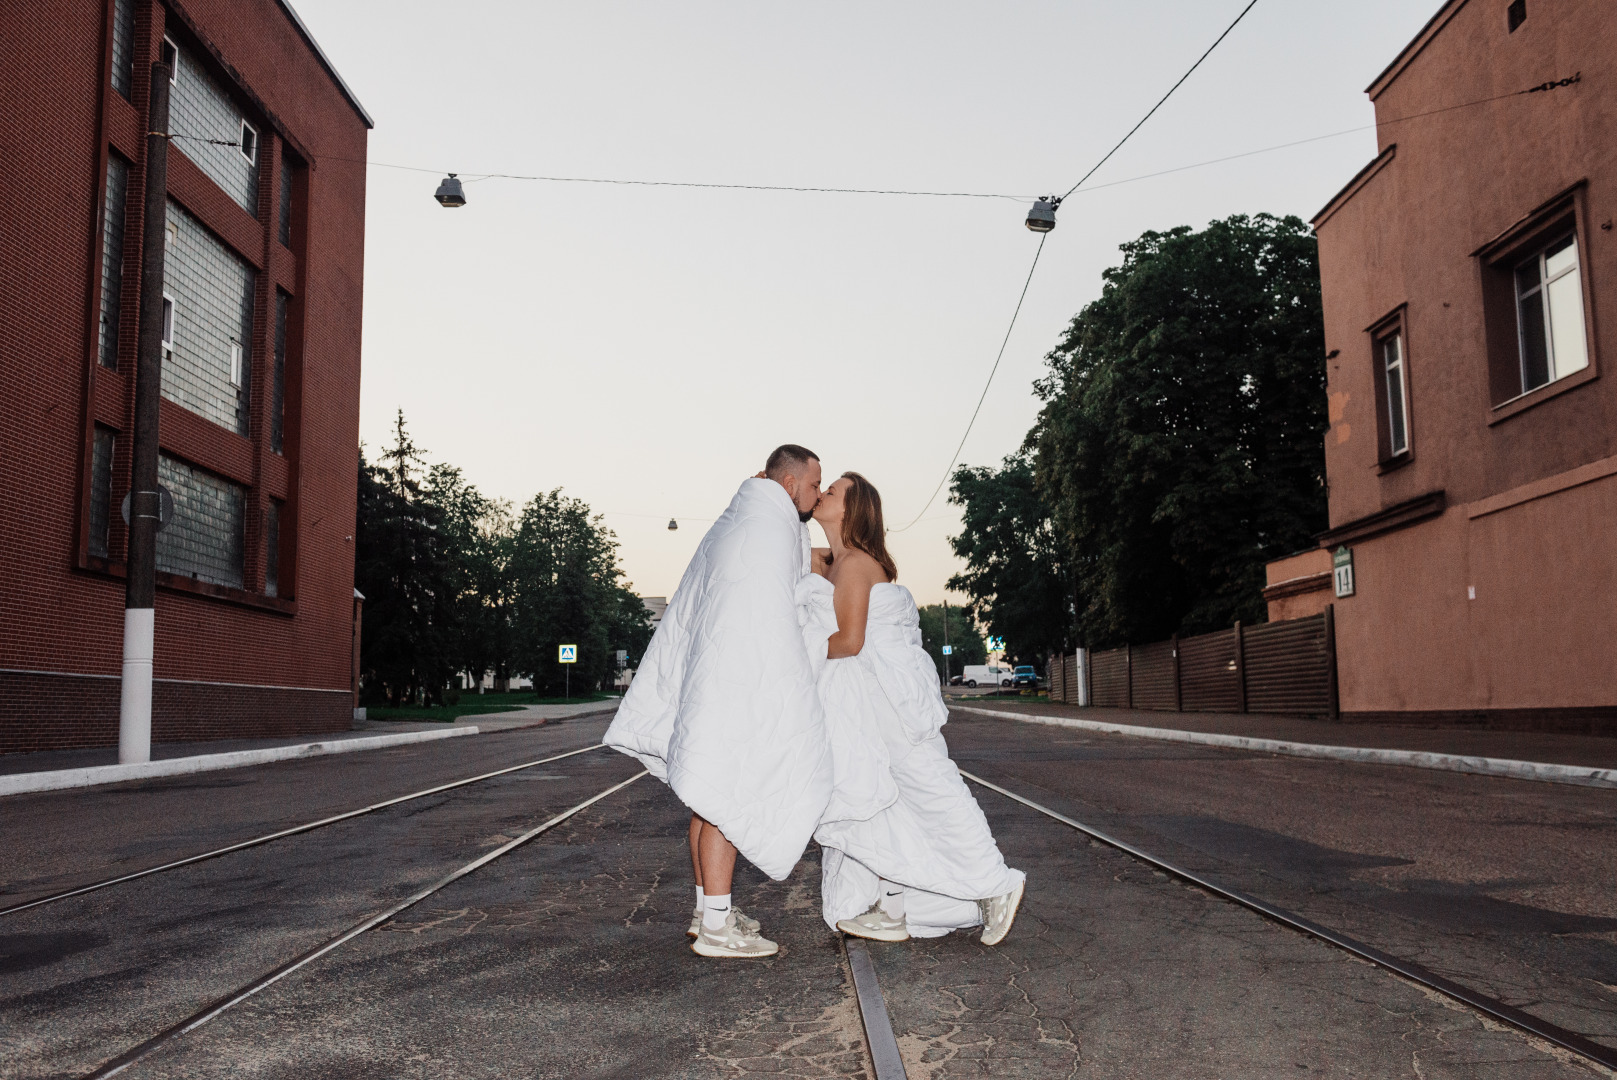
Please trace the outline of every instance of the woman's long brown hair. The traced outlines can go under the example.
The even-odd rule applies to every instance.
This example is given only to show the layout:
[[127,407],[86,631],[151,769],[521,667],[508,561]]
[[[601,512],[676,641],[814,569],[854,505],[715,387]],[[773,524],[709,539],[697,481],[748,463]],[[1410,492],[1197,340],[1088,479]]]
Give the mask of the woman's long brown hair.
[[841,475],[852,482],[845,495],[842,540],[846,547],[859,550],[874,558],[881,567],[890,583],[897,578],[896,564],[885,547],[885,529],[880,496],[876,488],[859,473],[850,471]]

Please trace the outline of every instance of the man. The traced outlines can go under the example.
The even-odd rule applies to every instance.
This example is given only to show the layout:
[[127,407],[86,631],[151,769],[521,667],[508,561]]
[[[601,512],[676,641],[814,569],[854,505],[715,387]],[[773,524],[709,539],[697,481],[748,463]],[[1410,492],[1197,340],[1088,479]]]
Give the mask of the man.
[[810,547],[805,524],[819,500],[822,472],[817,454],[789,443],[771,453],[762,475],[744,481],[732,503],[700,542],[603,742],[640,759],[692,812],[690,840],[699,904],[690,929],[694,951],[703,956],[752,958],[773,955],[779,947],[731,905],[731,880],[738,851],[773,879],[784,879],[799,859],[831,795],[830,754],[823,717],[798,619],[795,587],[809,569]]

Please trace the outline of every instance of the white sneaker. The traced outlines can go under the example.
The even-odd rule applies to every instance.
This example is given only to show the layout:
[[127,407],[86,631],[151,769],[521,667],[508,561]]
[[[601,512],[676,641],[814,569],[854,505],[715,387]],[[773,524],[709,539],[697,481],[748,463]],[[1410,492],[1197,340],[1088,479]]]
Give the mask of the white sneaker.
[[910,939],[906,920],[903,916],[893,919],[882,910],[879,901],[866,912],[853,918],[837,921],[837,929],[851,936],[887,942],[902,942]]
[[[703,910],[699,907],[694,910],[691,922],[687,931],[688,937],[695,939],[701,934]],[[746,932],[754,934],[758,933],[760,924],[756,921],[737,912],[738,923]]]
[[691,947],[700,956],[720,958],[760,958],[775,955],[778,951],[778,945],[774,942],[764,938],[756,931],[757,923],[747,920],[755,928],[749,932],[742,924],[743,916],[732,908],[720,930],[712,930],[702,926]]
[[980,940],[985,945],[997,945],[1006,937],[1015,919],[1025,888],[1025,878],[1010,893],[978,901],[983,914],[984,927]]

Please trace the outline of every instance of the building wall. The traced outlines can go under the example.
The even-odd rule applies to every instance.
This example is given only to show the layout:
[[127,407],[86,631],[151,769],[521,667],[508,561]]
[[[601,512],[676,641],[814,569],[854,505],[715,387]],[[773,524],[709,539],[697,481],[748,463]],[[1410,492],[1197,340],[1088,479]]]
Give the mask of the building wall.
[[[210,178],[175,141],[168,154],[170,198],[254,272],[248,432],[241,434],[165,399],[160,420],[163,453],[239,485],[248,499],[241,589],[161,574],[157,602],[155,739],[249,736],[331,730],[350,723],[353,553],[367,120],[277,0],[187,0],[167,6],[132,0],[132,75],[129,100],[111,87],[114,0],[62,0],[26,19],[8,20],[8,63],[0,71],[6,169],[0,171],[0,195],[14,211],[0,217],[0,306],[0,399],[0,487],[15,510],[0,516],[0,752],[116,742],[116,676],[121,664],[124,530],[117,509],[128,486],[143,208],[145,114],[150,71],[166,27],[202,58],[260,130],[256,216]],[[129,160],[116,370],[99,364],[103,184],[109,151]],[[106,559],[89,552],[95,425],[117,431]],[[272,452],[268,434],[276,288],[289,294],[284,455]],[[272,499],[281,501],[278,596],[266,596],[265,513]],[[283,160],[294,164],[290,248],[279,243]]]
[[[1617,23],[1604,6],[1573,0],[1531,0],[1526,21],[1511,33],[1504,0],[1453,0],[1372,86],[1381,156],[1318,216],[1332,423],[1326,439],[1331,527],[1324,546],[1347,543],[1354,551],[1357,595],[1335,601],[1342,709],[1364,717],[1416,713],[1486,721],[1617,727],[1617,545],[1606,542],[1617,516],[1617,387],[1603,368],[1617,362],[1617,99],[1605,90],[1617,74]],[[1501,380],[1500,358],[1515,349],[1513,296],[1497,294],[1511,230],[1558,199],[1576,224],[1590,365],[1578,375],[1514,399]],[[1409,399],[1410,453],[1388,459],[1373,330],[1377,323],[1403,328]],[[1582,72],[1579,84],[1533,93],[1512,93]],[[1418,504],[1403,523],[1375,525],[1376,514]]]

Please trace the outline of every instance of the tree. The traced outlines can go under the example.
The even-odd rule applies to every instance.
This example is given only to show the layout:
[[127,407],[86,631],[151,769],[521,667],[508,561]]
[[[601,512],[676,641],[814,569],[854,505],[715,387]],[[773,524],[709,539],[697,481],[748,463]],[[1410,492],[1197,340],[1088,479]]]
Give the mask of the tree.
[[[986,647],[981,632],[964,607],[950,603],[947,607],[947,639],[953,651],[948,660],[948,671],[959,676],[965,664],[984,664],[987,658]],[[945,604],[934,604],[919,608],[920,626],[924,647],[931,657],[941,676],[945,669],[944,660],[941,650],[945,640]]]
[[488,498],[466,480],[458,467],[437,463],[430,468],[421,498],[434,509],[449,559],[448,574],[452,615],[447,646],[453,670],[470,672],[475,680],[491,669],[503,678],[510,662],[509,608],[505,572],[506,544],[511,528],[508,504]]
[[581,500],[566,497],[558,489],[536,496],[523,508],[512,541],[508,572],[513,593],[513,636],[518,669],[532,676],[536,690],[559,694],[568,678],[557,658],[560,643],[578,645],[578,661],[572,668],[570,684],[581,692],[606,684],[615,674],[615,651],[622,648],[639,655],[649,640],[649,615],[640,599],[622,584],[615,537]]
[[361,639],[361,668],[368,695],[398,702],[437,696],[455,667],[451,649],[455,632],[455,576],[441,509],[425,497],[418,475],[424,465],[423,456],[408,435],[401,410],[396,419],[394,441],[375,466],[367,464],[361,447],[359,459],[359,497],[356,529],[355,586],[366,596]]
[[1327,421],[1317,244],[1305,223],[1294,217],[1256,216],[1215,221],[1199,233],[1185,227],[1146,234],[1122,247],[1124,263],[1105,272],[1104,293],[1075,316],[1061,344],[1047,357],[1048,373],[1035,386],[1045,403],[1027,444],[1034,452],[1035,489],[1049,512],[1072,579],[1078,635],[1091,647],[1147,640],[1263,619],[1262,582],[1264,561],[1306,547],[1326,524],[1322,437]]
[[1008,656],[1022,663],[1043,663],[1043,658],[1072,644],[1072,595],[1061,555],[1061,549],[1047,509],[1035,491],[1033,465],[1025,451],[1006,458],[999,469],[961,466],[951,479],[950,502],[963,507],[962,532],[949,540],[956,554],[966,560],[966,569],[949,580],[949,587],[972,597],[971,613],[991,636],[1004,638]]

